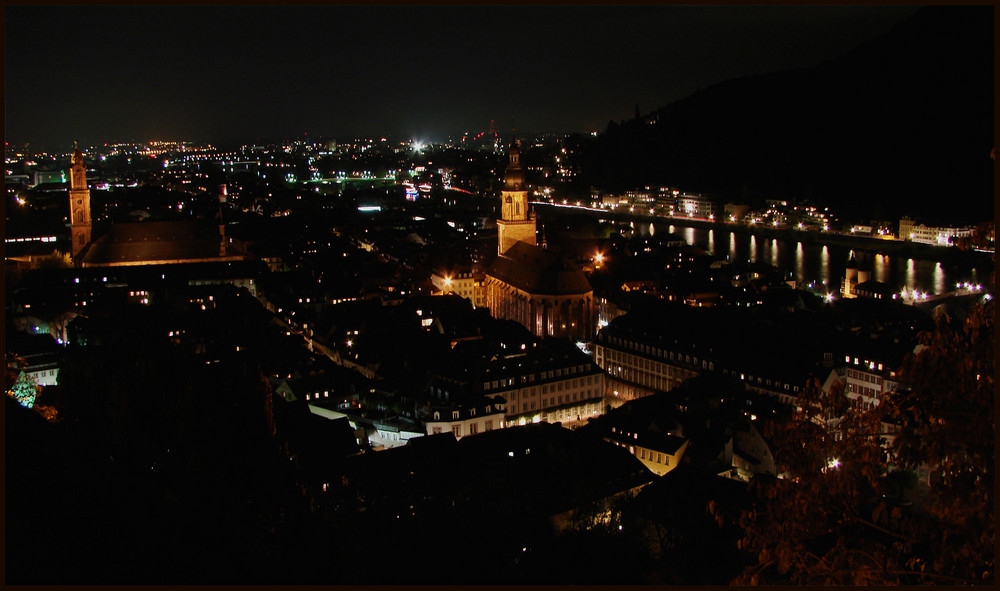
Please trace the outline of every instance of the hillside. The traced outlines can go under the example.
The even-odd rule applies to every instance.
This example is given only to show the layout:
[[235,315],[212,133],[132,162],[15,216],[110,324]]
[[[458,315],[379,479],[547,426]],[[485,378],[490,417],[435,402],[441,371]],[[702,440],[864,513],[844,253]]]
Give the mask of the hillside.
[[809,199],[834,206],[843,214],[862,208],[867,217],[893,219],[907,213],[947,221],[972,221],[993,218],[993,162],[989,156],[994,144],[994,33],[993,6],[923,8],[882,36],[841,57],[812,68],[742,78],[708,87],[639,119],[611,124],[586,150],[584,168],[587,182],[612,190],[650,183],[663,183],[728,199],[756,201],[766,198]]

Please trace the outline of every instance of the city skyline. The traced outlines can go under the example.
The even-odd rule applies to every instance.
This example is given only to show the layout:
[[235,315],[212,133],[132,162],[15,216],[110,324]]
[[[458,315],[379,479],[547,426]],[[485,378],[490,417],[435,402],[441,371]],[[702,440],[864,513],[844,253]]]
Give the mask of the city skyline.
[[813,66],[840,56],[883,33],[916,11],[916,7],[380,7],[14,7],[6,10],[6,141],[56,149],[71,138],[84,143],[178,139],[221,142],[277,137],[388,135],[438,141],[464,133],[516,127],[532,132],[600,132],[608,123],[667,105],[711,84],[751,75]]
[[369,584],[806,585],[995,584],[995,9],[982,7],[306,7],[16,7],[6,11],[5,194],[6,581],[11,584]]

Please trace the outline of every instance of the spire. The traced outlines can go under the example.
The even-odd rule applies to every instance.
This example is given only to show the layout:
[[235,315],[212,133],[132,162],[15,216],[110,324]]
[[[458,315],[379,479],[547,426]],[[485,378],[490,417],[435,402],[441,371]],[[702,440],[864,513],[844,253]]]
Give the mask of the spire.
[[516,139],[512,133],[509,149],[509,161],[505,176],[505,190],[510,191],[520,191],[524,190],[524,178],[519,159],[519,152]]

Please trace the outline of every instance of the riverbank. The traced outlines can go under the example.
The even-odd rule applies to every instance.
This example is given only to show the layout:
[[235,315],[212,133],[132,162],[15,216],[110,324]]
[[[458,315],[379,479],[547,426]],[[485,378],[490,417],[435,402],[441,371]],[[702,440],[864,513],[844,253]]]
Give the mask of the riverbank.
[[[955,247],[934,245],[896,240],[889,240],[867,236],[848,235],[810,230],[800,230],[792,228],[777,228],[765,226],[748,226],[736,223],[656,216],[645,213],[577,208],[571,208],[567,212],[620,221],[641,221],[685,227],[702,228],[811,244],[845,247],[861,253],[886,255],[925,260],[939,261],[945,264],[969,264],[973,265],[992,260],[993,253],[961,250]],[[533,202],[534,206],[555,213],[562,208],[557,205],[538,202]]]

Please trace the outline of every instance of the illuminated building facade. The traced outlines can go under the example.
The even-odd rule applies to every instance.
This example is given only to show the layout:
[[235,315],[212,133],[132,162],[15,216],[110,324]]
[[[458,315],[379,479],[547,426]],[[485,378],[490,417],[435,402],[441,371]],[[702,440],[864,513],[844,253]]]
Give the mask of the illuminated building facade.
[[616,425],[612,427],[611,432],[604,435],[603,439],[616,446],[627,450],[642,463],[645,467],[658,476],[662,476],[679,465],[689,443],[688,439],[668,433],[664,433],[648,430],[643,430],[635,432],[620,428]]
[[522,324],[538,337],[565,337],[577,340],[588,340],[594,335],[595,319],[595,307],[592,288],[583,271],[564,256],[536,245],[536,217],[528,209],[528,198],[516,144],[512,142],[510,149],[510,161],[505,177],[505,187],[501,194],[501,218],[497,220],[498,230],[498,257],[486,273],[485,290],[486,305],[495,318],[514,320]]
[[430,418],[425,423],[427,436],[450,432],[454,435],[456,439],[505,427],[505,415],[503,403],[491,397],[476,405],[466,405],[459,408],[440,408],[434,409]]
[[824,390],[829,391],[839,382],[852,406],[864,410],[869,410],[879,405],[880,401],[887,393],[895,391],[900,387],[896,370],[901,363],[901,353],[890,360],[887,356],[855,351],[855,355],[846,354],[844,363],[832,370],[823,386]]
[[484,273],[474,271],[470,268],[462,268],[450,272],[439,270],[431,274],[431,282],[435,289],[435,293],[443,295],[454,294],[471,301],[475,307],[486,307],[486,297],[485,288],[486,278]]
[[494,262],[486,276],[486,303],[494,317],[518,321],[538,337],[565,337],[577,340],[589,340],[594,334],[596,309],[592,288],[583,271],[561,255],[533,245],[518,242]]
[[910,218],[902,218],[899,223],[899,239],[933,245],[946,246],[950,245],[953,238],[967,238],[973,236],[974,228],[930,227],[923,224],[918,224]]
[[501,395],[506,401],[506,420],[508,427],[539,422],[561,422],[565,425],[583,422],[603,412],[604,375],[602,370],[573,345],[558,341],[550,342],[544,341],[519,352],[492,360],[483,376],[483,390],[489,396]]
[[593,343],[594,361],[608,373],[604,379],[607,405],[618,407],[628,401],[675,389],[688,379],[701,375],[712,374],[740,380],[748,390],[773,398],[784,404],[792,404],[801,387],[822,357],[808,347],[785,345],[777,334],[773,345],[755,344],[755,350],[749,352],[737,317],[721,312],[712,312],[718,308],[695,308],[697,315],[656,314],[652,309],[641,313],[632,312],[617,318],[599,332]]
[[710,198],[699,195],[682,194],[676,197],[677,203],[675,215],[684,215],[695,218],[707,219],[713,217],[717,212],[717,207],[714,201]]
[[845,276],[842,282],[841,293],[842,297],[850,299],[858,297],[857,286],[868,282],[870,278],[870,271],[867,267],[859,266],[856,260],[852,257],[847,264],[845,271]]

